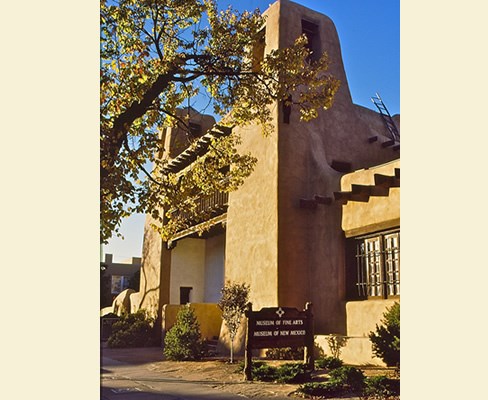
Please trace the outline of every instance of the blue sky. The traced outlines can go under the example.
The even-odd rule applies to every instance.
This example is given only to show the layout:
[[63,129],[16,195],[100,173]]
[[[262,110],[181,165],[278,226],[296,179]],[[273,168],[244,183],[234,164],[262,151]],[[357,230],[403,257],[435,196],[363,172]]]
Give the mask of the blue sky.
[[[370,108],[375,109],[370,99],[377,92],[381,95],[388,109],[392,115],[400,113],[400,0],[297,0],[295,2],[329,16],[335,24],[339,36],[345,69],[351,93],[354,103]],[[104,248],[104,253],[113,253],[115,262],[142,256],[142,246],[144,219],[144,215],[134,215],[123,222],[121,229],[124,239],[114,238]],[[263,12],[272,1],[268,0],[241,0],[237,1],[219,1],[219,5],[223,7],[231,4],[239,10],[259,8]]]

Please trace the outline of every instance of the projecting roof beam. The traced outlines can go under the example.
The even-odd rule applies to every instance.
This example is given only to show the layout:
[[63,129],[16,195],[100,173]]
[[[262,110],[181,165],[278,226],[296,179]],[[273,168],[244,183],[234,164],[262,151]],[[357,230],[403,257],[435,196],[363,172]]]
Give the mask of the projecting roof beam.
[[314,196],[315,201],[319,204],[324,204],[329,205],[332,203],[333,199],[330,197],[323,196],[317,195]]

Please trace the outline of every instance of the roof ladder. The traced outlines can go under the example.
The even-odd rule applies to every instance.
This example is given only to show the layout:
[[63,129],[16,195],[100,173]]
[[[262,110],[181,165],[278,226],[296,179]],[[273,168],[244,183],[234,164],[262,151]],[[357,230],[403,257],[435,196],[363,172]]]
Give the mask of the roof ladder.
[[376,97],[371,97],[372,102],[373,102],[379,111],[384,122],[387,128],[390,133],[391,138],[396,142],[400,142],[400,134],[390,114],[383,101],[378,93],[376,93]]

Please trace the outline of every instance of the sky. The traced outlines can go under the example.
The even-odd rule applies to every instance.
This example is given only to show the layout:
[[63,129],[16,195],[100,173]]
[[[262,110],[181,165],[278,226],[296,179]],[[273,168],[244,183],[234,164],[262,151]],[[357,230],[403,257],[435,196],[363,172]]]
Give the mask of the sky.
[[[326,15],[331,18],[335,25],[339,36],[345,70],[349,86],[354,103],[376,110],[375,106],[371,101],[371,97],[379,93],[391,115],[400,114],[400,0],[297,0],[295,2]],[[140,214],[136,214],[124,220],[121,226],[121,233],[125,239],[113,238],[103,248],[103,254],[113,254],[114,262],[122,262],[128,260],[132,257],[142,257],[142,250],[143,232],[145,216]],[[262,12],[273,2],[269,0],[250,0],[226,1],[220,0],[218,6],[225,7],[229,4],[240,11],[259,8]]]

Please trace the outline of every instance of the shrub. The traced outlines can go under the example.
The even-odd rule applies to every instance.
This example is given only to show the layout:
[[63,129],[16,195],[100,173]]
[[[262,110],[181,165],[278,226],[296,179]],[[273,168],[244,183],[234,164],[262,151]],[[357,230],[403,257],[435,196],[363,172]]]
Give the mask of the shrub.
[[340,358],[340,354],[343,347],[347,344],[348,338],[345,336],[337,334],[331,334],[327,336],[326,340],[328,344],[330,350],[332,354],[332,357],[336,358]]
[[287,347],[285,348],[278,348],[268,349],[266,352],[266,358],[274,360],[303,360],[304,356],[304,347],[293,348]]
[[156,340],[153,329],[154,323],[154,319],[149,317],[146,312],[147,311],[141,309],[135,313],[127,314],[122,315],[119,321],[115,322],[112,326],[112,332],[107,341],[108,346],[112,348],[139,347],[151,346],[156,345]]
[[323,368],[331,370],[334,369],[341,367],[343,365],[343,361],[341,359],[334,357],[326,356],[315,361],[315,364],[317,368]]
[[[299,383],[310,379],[310,371],[307,370],[307,365],[300,363],[287,363],[277,367],[272,366],[260,361],[252,363],[251,373],[253,380],[270,382],[289,383]],[[239,365],[238,371],[242,372],[244,368],[244,364],[242,361]]]
[[278,373],[277,368],[266,364],[260,364],[262,365],[254,366],[253,364],[252,371],[252,378],[255,380],[263,381],[272,382],[278,379]]
[[200,326],[194,313],[189,304],[181,308],[177,315],[176,322],[172,328],[167,333],[164,340],[164,355],[169,360],[180,361],[197,360],[202,358],[205,354],[205,346],[204,342],[201,338]]
[[310,372],[305,364],[299,363],[286,363],[277,368],[277,377],[276,381],[280,383],[298,383],[306,381],[310,379]]
[[376,325],[376,332],[370,332],[369,337],[372,343],[372,347],[373,353],[384,361],[387,366],[394,366],[399,367],[400,363],[400,304],[396,302],[390,307],[389,307],[383,315],[382,325]]
[[319,397],[328,398],[337,397],[343,394],[344,390],[343,386],[337,382],[329,381],[331,382],[319,383],[316,382],[312,383],[306,383],[298,387],[297,392],[314,398]]
[[376,398],[382,398],[394,396],[398,396],[400,393],[400,389],[399,380],[391,379],[383,375],[379,376],[369,377],[365,379],[365,383],[364,394],[371,397]]
[[354,390],[359,390],[364,387],[364,383],[365,377],[362,371],[354,367],[350,366],[343,366],[332,370],[329,374],[331,382],[335,382],[339,384],[350,388]]

